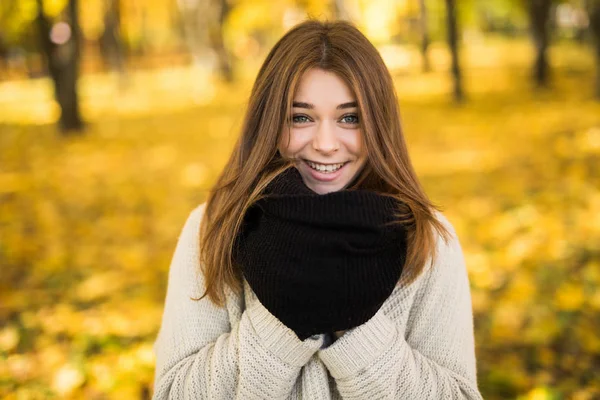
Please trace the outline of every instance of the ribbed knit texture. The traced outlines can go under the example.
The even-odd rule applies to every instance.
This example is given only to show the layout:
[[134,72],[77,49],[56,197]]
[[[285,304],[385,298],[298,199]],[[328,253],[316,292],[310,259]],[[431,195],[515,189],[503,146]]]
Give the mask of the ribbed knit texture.
[[346,330],[362,324],[371,318],[389,296],[399,280],[406,257],[406,231],[403,225],[389,225],[394,219],[397,203],[397,199],[362,190],[346,190],[320,195],[307,188],[297,168],[290,168],[277,177],[265,190],[267,196],[256,203],[246,215],[245,222],[235,246],[234,255],[246,279],[262,304],[303,340],[315,334]]
[[436,216],[455,235],[447,244],[439,237],[437,243],[438,257],[432,268],[427,268],[410,286],[398,286],[370,320],[346,333],[328,347],[324,347],[324,335],[316,335],[302,341],[262,305],[245,280],[243,297],[226,288],[226,305],[222,308],[215,307],[208,298],[192,301],[204,293],[204,281],[198,266],[198,230],[204,210],[203,204],[191,213],[182,231],[171,263],[162,322],[154,346],[156,361],[153,400],[208,399],[212,400],[251,399],[370,399],[438,400],[443,399],[481,399],[477,386],[475,352],[470,291],[462,250],[450,224],[441,213]]

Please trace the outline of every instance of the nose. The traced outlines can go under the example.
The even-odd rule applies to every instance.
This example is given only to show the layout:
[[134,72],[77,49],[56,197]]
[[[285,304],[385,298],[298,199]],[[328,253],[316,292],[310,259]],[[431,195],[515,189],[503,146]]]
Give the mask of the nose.
[[339,149],[339,143],[335,131],[335,123],[328,120],[322,120],[318,125],[316,133],[313,138],[312,145],[314,150],[324,154],[329,154],[334,152]]

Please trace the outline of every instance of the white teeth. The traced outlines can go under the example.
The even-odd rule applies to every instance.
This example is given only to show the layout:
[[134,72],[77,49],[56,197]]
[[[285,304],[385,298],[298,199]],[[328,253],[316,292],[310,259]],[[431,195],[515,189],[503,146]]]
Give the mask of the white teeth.
[[342,163],[330,165],[317,164],[309,161],[307,161],[307,164],[312,168],[321,172],[330,173],[336,171],[342,167],[345,163]]

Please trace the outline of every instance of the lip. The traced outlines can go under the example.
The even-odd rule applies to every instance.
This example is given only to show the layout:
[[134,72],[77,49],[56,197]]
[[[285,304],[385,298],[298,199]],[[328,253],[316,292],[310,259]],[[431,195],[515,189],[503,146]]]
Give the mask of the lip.
[[[304,166],[315,180],[323,182],[329,182],[334,180],[338,178],[342,173],[345,169],[349,162],[345,162],[343,166],[335,172],[331,173],[322,173],[313,169],[308,165],[307,160],[303,160],[303,164]],[[324,164],[327,165],[329,164]]]

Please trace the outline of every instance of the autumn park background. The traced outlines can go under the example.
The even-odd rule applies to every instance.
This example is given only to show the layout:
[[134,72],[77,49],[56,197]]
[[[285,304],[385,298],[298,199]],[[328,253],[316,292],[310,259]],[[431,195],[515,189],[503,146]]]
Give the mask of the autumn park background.
[[155,365],[152,345],[160,324],[169,264],[179,232],[190,211],[202,202],[224,163],[238,133],[252,82],[268,50],[287,29],[305,18],[350,19],[374,42],[389,66],[397,86],[404,128],[415,167],[433,201],[440,205],[460,236],[470,277],[475,321],[479,385],[485,399],[600,399],[600,2],[595,0],[348,0],[344,1],[288,0],[1,0],[0,9],[0,397],[8,399],[84,398],[89,399],[150,399]]

